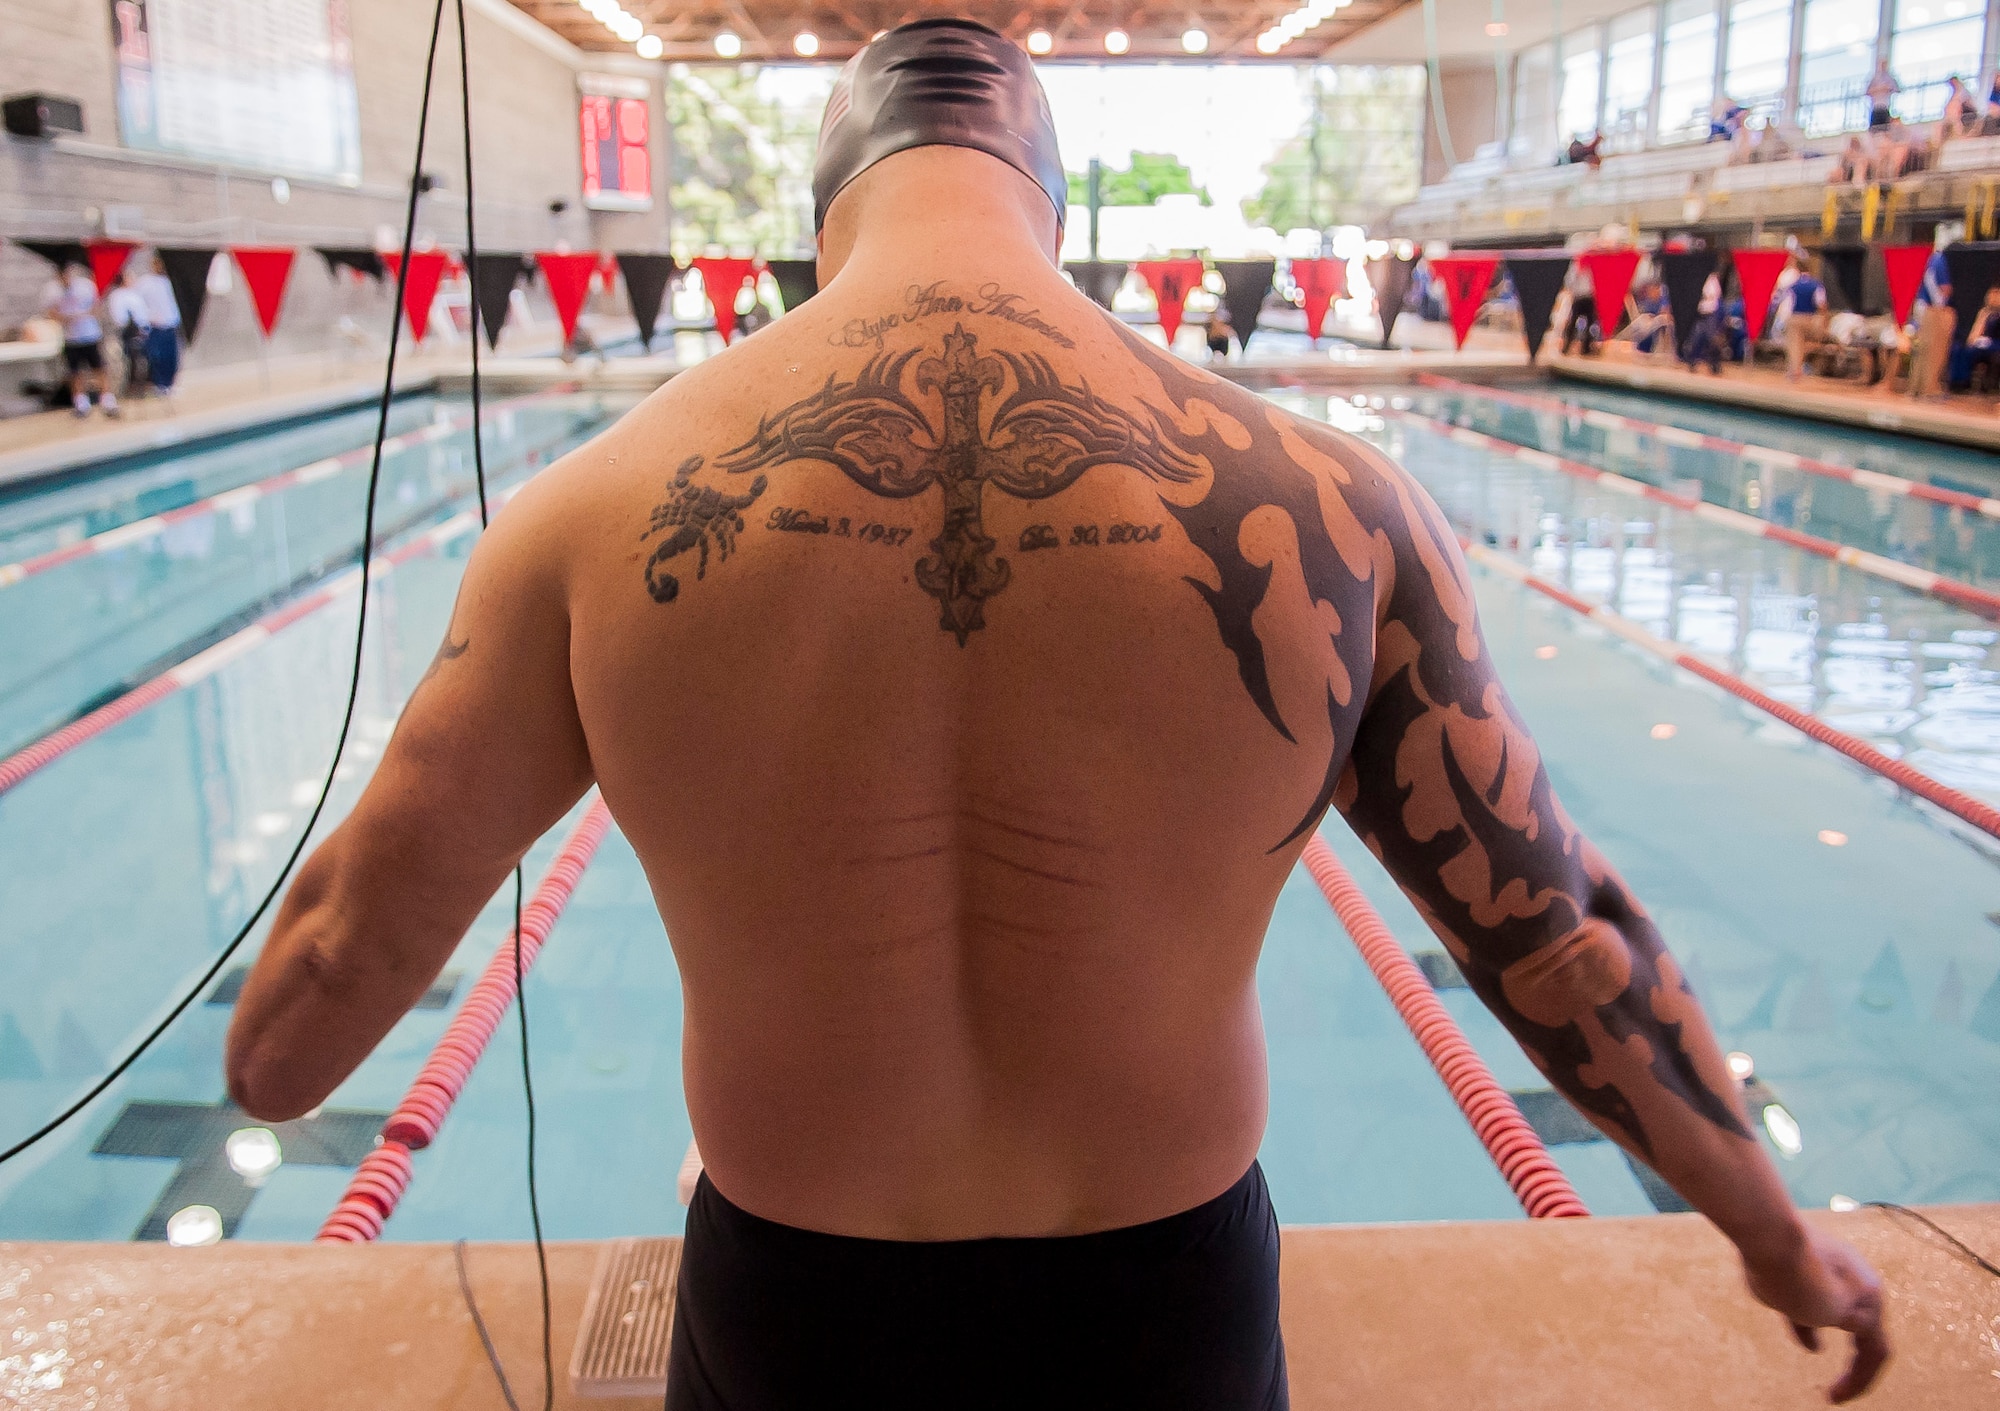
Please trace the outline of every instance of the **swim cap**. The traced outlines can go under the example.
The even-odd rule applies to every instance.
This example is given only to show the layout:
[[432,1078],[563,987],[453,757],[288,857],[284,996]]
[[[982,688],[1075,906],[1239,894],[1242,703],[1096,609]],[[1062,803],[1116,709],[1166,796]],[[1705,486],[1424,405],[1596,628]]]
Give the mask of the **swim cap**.
[[823,121],[813,183],[816,230],[824,225],[827,210],[842,189],[874,164],[897,152],[928,145],[958,146],[985,152],[1011,165],[1037,183],[1055,206],[1059,227],[1065,218],[1068,189],[1048,102],[1025,51],[996,32],[968,19],[920,20],[894,29],[863,48],[842,70],[830,95]]

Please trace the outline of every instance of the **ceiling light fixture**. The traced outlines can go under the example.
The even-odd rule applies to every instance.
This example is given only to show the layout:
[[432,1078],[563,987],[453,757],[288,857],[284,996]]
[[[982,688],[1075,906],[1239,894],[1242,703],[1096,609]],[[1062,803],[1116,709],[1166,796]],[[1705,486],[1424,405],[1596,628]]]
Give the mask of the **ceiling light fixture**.
[[1208,34],[1198,27],[1186,29],[1181,36],[1181,45],[1184,52],[1193,55],[1205,53],[1209,43]]
[[1128,53],[1130,46],[1130,39],[1124,30],[1114,29],[1107,32],[1104,37],[1103,46],[1107,53],[1116,56]]
[[1491,38],[1502,38],[1507,36],[1509,32],[1509,26],[1506,22],[1496,21],[1487,23],[1484,28],[1487,36]]
[[817,35],[808,30],[799,32],[794,38],[793,47],[796,54],[802,57],[814,57],[819,51],[819,41]]
[[735,33],[725,30],[717,33],[713,41],[713,48],[718,56],[725,59],[734,59],[742,53],[742,41]]
[[1026,46],[1030,53],[1039,56],[1048,54],[1053,50],[1054,42],[1052,34],[1044,29],[1035,29],[1027,35]]
[[1258,36],[1256,46],[1258,52],[1268,55],[1274,54],[1336,14],[1354,0],[1310,0],[1289,13]]
[[636,43],[636,52],[639,58],[650,60],[658,60],[662,55],[664,46],[660,36],[645,33]]

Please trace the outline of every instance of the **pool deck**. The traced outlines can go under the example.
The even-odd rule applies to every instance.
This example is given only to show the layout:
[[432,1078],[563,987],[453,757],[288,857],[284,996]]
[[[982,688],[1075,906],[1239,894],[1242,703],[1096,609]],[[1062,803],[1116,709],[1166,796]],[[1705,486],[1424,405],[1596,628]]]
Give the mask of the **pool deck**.
[[1557,356],[1546,361],[1555,376],[1632,390],[1731,405],[1754,411],[1812,418],[1880,432],[1919,437],[1979,449],[2000,451],[2000,408],[1993,399],[1960,394],[1923,400],[1816,377],[1791,381],[1778,372],[1729,366],[1720,376],[1693,373],[1673,364],[1628,358]]
[[[1615,1406],[1624,1411],[1683,1411],[1694,1406],[1806,1411],[1838,1371],[1834,1354],[1806,1355],[1778,1319],[1749,1300],[1729,1246],[1692,1215],[1634,1219],[1298,1228],[1283,1232],[1283,1318],[1297,1411],[1518,1411]],[[500,1398],[458,1290],[449,1245],[265,1245],[237,1243],[184,1251],[153,1244],[0,1244],[0,1401],[48,1411],[140,1406],[152,1411],[246,1411],[264,1407],[367,1406],[383,1411],[488,1411]],[[2000,1399],[2000,1282],[1951,1257],[1935,1239],[1880,1211],[1807,1217],[1857,1244],[1886,1276],[1896,1357],[1866,1407],[1900,1411],[1990,1408]],[[537,1294],[531,1245],[479,1244],[466,1251],[471,1283],[523,1405],[539,1400]],[[565,1375],[599,1245],[579,1241],[550,1246],[559,1407],[657,1408],[658,1398],[578,1398]],[[2000,1205],[1933,1208],[1932,1217],[1987,1254],[2000,1247]]]

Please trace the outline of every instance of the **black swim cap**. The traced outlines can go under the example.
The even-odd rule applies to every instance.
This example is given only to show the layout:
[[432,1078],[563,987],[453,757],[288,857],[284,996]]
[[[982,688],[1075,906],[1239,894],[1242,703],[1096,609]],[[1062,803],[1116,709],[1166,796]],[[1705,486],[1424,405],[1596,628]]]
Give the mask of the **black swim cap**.
[[867,45],[844,67],[829,98],[821,131],[813,185],[816,229],[823,227],[828,209],[841,190],[875,163],[900,151],[927,145],[959,146],[985,152],[1018,169],[1041,187],[1055,206],[1059,227],[1066,216],[1067,184],[1048,103],[1025,50],[994,31],[971,20],[939,18],[905,24]]

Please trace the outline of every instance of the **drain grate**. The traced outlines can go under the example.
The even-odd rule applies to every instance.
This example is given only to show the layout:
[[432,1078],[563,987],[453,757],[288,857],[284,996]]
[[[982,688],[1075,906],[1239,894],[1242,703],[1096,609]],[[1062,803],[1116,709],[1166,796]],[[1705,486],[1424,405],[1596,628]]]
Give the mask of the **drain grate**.
[[573,1391],[580,1397],[663,1397],[664,1393],[682,1241],[674,1237],[618,1239],[604,1246],[593,1278],[569,1371]]

